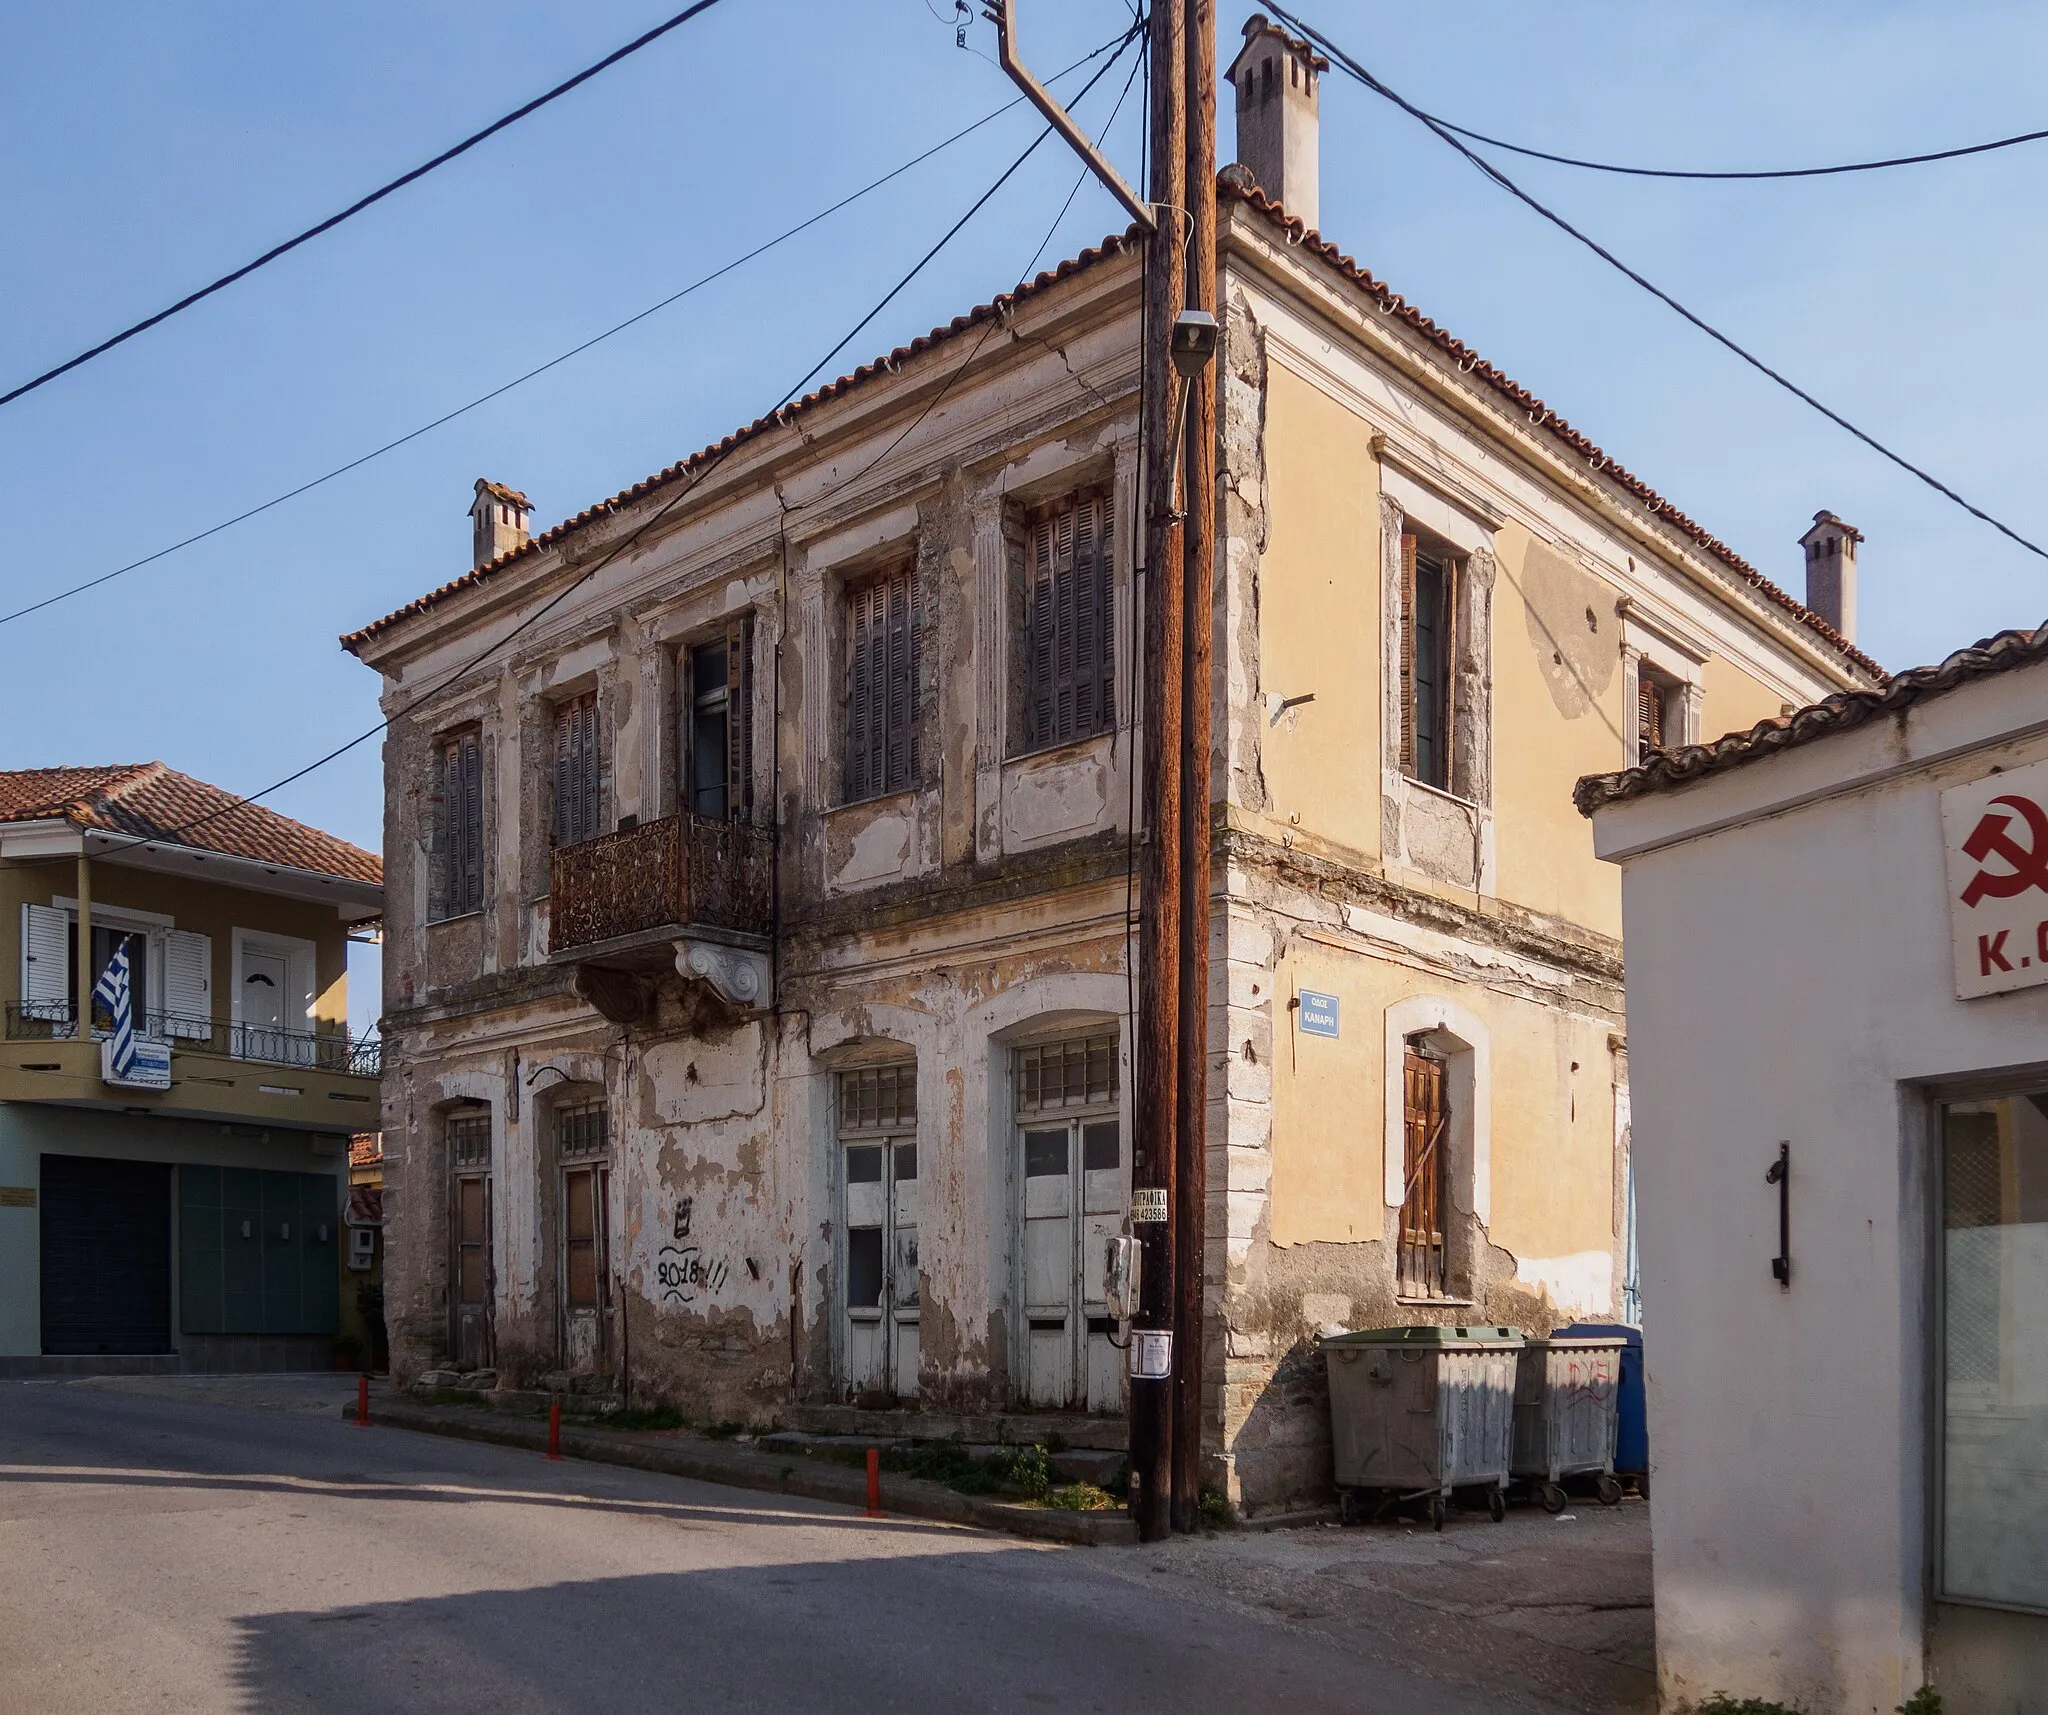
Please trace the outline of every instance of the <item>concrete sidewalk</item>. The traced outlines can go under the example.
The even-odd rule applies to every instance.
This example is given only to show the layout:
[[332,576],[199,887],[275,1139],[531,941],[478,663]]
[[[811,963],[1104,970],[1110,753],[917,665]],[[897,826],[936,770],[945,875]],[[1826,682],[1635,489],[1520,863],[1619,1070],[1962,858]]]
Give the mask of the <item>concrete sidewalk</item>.
[[[613,1431],[568,1418],[562,1425],[560,1445],[564,1456],[725,1485],[861,1506],[867,1497],[864,1471],[794,1451],[763,1451],[734,1440],[714,1440],[686,1430]],[[1136,1544],[1136,1528],[1123,1510],[1081,1511],[960,1493],[937,1483],[886,1472],[880,1478],[882,1510],[887,1514],[997,1530],[1036,1540],[1079,1546]],[[508,1447],[544,1452],[547,1440],[546,1421],[482,1407],[431,1405],[372,1389],[371,1423]],[[353,1398],[341,1408],[344,1416],[355,1415]]]

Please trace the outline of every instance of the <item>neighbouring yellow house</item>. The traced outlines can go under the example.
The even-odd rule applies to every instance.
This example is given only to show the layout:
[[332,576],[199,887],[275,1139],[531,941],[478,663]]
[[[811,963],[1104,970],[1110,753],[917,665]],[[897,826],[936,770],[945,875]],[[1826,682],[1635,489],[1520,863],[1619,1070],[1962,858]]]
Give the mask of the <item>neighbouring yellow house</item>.
[[[382,916],[381,864],[373,854],[153,762],[0,772],[0,972],[14,973],[0,1048],[0,1374],[151,1368],[197,1370],[326,1367],[341,1318],[350,1135],[376,1123],[378,1044],[348,1035],[346,938]],[[110,961],[127,951],[136,1057],[124,1070],[116,1059],[111,1010],[91,997]]]

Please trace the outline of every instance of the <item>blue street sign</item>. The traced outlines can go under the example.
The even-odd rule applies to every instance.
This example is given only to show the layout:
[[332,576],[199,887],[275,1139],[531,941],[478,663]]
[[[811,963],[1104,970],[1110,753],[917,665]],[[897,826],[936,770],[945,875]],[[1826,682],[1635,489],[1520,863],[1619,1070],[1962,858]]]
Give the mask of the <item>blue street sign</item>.
[[1300,1029],[1305,1033],[1332,1038],[1340,1036],[1339,1020],[1340,1006],[1338,996],[1303,990],[1298,993]]

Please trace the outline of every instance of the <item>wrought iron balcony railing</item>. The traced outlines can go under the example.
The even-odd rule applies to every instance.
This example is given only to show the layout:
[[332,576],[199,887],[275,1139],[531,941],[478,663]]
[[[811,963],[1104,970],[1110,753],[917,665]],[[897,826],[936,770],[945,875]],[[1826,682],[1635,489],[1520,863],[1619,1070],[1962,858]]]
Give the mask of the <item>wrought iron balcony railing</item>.
[[[381,1070],[381,1040],[376,1037],[356,1037],[343,1030],[328,1032],[297,1032],[189,1015],[153,1011],[137,1016],[138,1034],[169,1042],[174,1050],[213,1054],[239,1060],[375,1078]],[[6,1012],[7,1040],[72,1041],[77,1031],[75,1010],[69,1002],[9,1003]],[[105,1027],[95,1024],[94,1036],[106,1035]]]
[[772,927],[772,836],[769,830],[736,821],[677,815],[555,849],[551,862],[550,951],[556,953],[665,929],[698,926],[765,935]]

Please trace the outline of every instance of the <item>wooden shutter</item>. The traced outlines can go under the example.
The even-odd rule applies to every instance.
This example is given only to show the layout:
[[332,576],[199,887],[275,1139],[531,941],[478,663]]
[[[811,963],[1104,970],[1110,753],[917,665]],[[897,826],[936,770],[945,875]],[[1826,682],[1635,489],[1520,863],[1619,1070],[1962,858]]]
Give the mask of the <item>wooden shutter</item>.
[[22,907],[21,947],[22,951],[21,998],[31,1017],[58,1022],[67,1021],[71,989],[70,958],[70,920],[67,911],[24,903]]
[[1663,693],[1645,669],[1640,674],[1638,684],[1638,762],[1647,761],[1654,752],[1663,748]]
[[596,693],[586,693],[557,706],[555,714],[555,844],[568,845],[592,838],[599,830],[602,785],[598,738]]
[[874,782],[876,750],[874,708],[876,689],[874,615],[880,586],[872,584],[849,591],[847,599],[848,677],[845,799],[853,802],[873,795],[880,789]]
[[726,631],[726,808],[728,817],[737,821],[751,821],[754,765],[752,724],[754,616],[750,613],[731,619]]
[[849,669],[846,795],[849,802],[909,788],[919,779],[920,626],[914,569],[907,568],[848,592]]
[[1052,743],[1058,717],[1055,705],[1057,675],[1054,660],[1058,577],[1056,563],[1057,517],[1041,518],[1031,531],[1029,550],[1030,582],[1027,605],[1027,743],[1035,748]]
[[1400,720],[1400,765],[1404,773],[1412,775],[1416,766],[1415,747],[1416,711],[1415,703],[1416,591],[1419,542],[1413,534],[1403,534],[1400,540],[1400,610],[1398,615]]
[[438,915],[449,916],[482,909],[481,749],[479,736],[472,732],[451,737],[443,742],[441,776],[441,900]]
[[1026,740],[1034,749],[1064,743],[1105,730],[1113,723],[1112,512],[1107,494],[1094,494],[1070,500],[1042,515],[1033,525],[1028,546]]
[[167,1035],[196,1039],[210,1036],[211,940],[207,935],[172,929],[164,936],[164,1006]]

